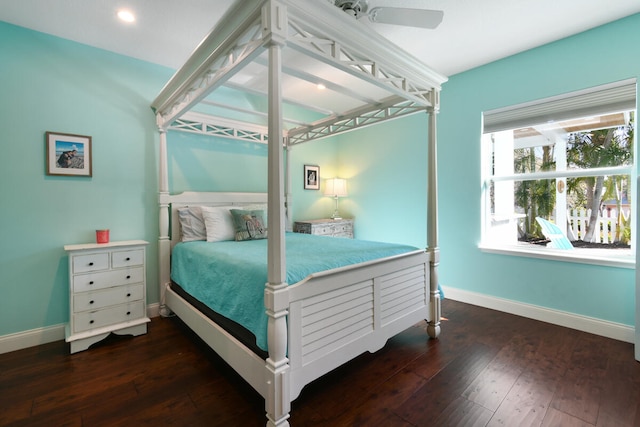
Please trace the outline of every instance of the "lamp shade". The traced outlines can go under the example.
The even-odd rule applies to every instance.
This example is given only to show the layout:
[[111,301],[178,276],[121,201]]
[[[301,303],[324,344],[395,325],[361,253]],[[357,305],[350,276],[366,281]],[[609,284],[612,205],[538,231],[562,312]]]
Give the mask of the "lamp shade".
[[347,183],[346,179],[334,178],[330,179],[327,179],[325,185],[324,195],[334,197],[344,197],[348,196],[347,187]]

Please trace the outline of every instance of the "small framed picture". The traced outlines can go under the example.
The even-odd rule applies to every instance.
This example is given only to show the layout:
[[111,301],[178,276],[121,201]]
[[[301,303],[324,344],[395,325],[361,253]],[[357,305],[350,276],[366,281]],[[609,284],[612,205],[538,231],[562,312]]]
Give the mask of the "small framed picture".
[[309,165],[304,165],[304,189],[319,190],[320,186],[319,166]]
[[73,176],[92,176],[92,159],[91,136],[87,136],[52,132],[46,132],[46,175]]

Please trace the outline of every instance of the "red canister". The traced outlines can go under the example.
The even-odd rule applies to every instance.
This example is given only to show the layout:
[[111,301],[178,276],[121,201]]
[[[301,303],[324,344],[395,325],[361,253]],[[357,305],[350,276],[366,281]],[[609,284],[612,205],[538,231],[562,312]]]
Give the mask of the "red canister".
[[96,230],[96,242],[99,244],[109,243],[109,229],[104,229],[100,230]]

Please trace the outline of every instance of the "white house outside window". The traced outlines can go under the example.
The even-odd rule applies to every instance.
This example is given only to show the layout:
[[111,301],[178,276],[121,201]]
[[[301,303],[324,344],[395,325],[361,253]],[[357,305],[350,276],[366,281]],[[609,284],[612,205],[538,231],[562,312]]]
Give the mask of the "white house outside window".
[[636,202],[632,196],[635,184],[634,152],[636,89],[636,80],[629,80],[560,96],[484,113],[482,142],[483,170],[483,232],[481,245],[484,249],[536,254],[544,254],[575,259],[618,258],[631,262],[635,221],[634,214]]

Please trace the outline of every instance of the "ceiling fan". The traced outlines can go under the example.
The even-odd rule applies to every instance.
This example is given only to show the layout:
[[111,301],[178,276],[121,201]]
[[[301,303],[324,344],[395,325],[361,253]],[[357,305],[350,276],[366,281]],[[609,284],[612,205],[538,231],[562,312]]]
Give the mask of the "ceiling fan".
[[435,29],[442,21],[444,13],[439,10],[405,8],[387,7],[374,7],[370,9],[368,4],[368,0],[334,0],[334,5],[358,19],[366,17],[372,22],[407,26],[430,29]]

